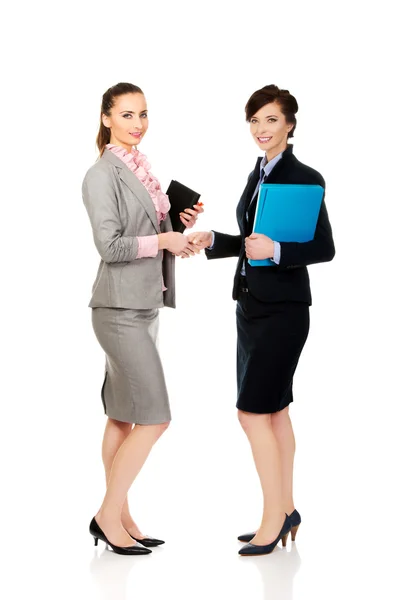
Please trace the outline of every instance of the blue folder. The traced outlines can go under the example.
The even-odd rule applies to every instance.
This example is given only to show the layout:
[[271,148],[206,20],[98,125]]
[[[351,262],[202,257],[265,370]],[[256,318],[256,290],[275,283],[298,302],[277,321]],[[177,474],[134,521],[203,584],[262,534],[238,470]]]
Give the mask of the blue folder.
[[[278,242],[307,242],[314,238],[316,226],[323,197],[324,191],[321,185],[291,184],[267,184],[260,184],[253,232],[263,234]],[[248,263],[252,266],[275,266],[274,262],[269,259],[261,260],[254,260],[250,259]]]

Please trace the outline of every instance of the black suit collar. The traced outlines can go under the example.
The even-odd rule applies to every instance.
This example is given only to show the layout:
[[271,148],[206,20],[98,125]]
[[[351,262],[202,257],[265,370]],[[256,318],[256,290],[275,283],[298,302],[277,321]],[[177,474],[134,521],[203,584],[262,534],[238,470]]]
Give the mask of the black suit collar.
[[[237,217],[243,235],[243,233],[247,230],[248,224],[246,217],[246,212],[249,206],[257,184],[260,177],[260,165],[263,157],[258,157],[253,171],[248,180],[247,184],[237,208]],[[287,148],[282,152],[282,157],[274,167],[268,177],[268,182],[272,183],[276,183],[280,181],[280,175],[285,168],[285,165],[289,162],[296,160],[293,151],[293,144],[288,144]]]
[[286,149],[283,153],[282,158],[286,155],[287,156],[293,154],[293,144],[288,144]]
[[[252,175],[249,180],[245,191],[246,199],[246,208],[250,202],[254,192],[256,186],[260,177],[260,167],[263,157],[258,157]],[[268,180],[270,180],[272,174],[274,174],[282,168],[282,163],[285,164],[288,158],[293,157],[293,144],[288,144],[286,149],[282,152],[282,157],[274,167],[268,177]]]
[[[289,156],[293,155],[293,144],[288,144],[286,149],[282,152],[282,156],[281,160],[283,159],[287,159]],[[259,159],[262,160],[262,159],[263,158]],[[267,163],[268,164],[269,160]]]
[[[278,165],[283,161],[284,163],[289,159],[293,157],[294,159],[293,150],[293,144],[288,144],[287,148],[282,152],[282,156],[281,158],[272,170],[271,173],[275,170]],[[262,161],[264,157],[258,157],[257,160],[256,164],[254,168],[253,176],[254,178],[256,173],[258,178],[260,175],[260,169],[261,161]],[[257,178],[256,183],[258,180]]]

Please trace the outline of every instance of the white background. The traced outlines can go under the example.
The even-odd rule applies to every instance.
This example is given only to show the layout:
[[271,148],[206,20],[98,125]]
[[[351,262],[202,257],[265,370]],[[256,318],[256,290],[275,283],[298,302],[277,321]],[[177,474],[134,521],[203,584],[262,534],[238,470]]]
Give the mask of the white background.
[[[398,68],[394,61],[396,29],[392,2],[212,2],[20,2],[2,11],[1,143],[2,385],[2,561],[4,597],[76,598],[125,600],[132,597],[293,599],[313,598],[396,597],[398,438],[399,401],[398,236]],[[291,91],[300,104],[294,142],[296,156],[322,173],[327,183],[326,200],[337,250],[334,262],[310,267],[313,297],[310,335],[296,374],[291,412],[297,439],[295,502],[304,519],[295,545],[258,559],[238,558],[236,535],[259,525],[261,494],[247,441],[237,422],[235,406],[235,303],[230,299],[235,259],[207,262],[204,256],[177,262],[177,310],[161,310],[161,347],[173,413],[172,426],[158,443],[130,493],[132,513],[145,532],[168,540],[149,557],[119,557],[93,545],[87,529],[104,493],[100,448],[105,419],[99,397],[105,359],[91,329],[89,299],[98,261],[81,195],[81,180],[96,158],[95,142],[102,93],[118,81],[130,81],[145,90],[151,126],[141,148],[164,187],[174,178],[201,192],[206,211],[197,228],[237,233],[234,209],[258,154],[244,118],[244,105],[253,91],[272,82]]]

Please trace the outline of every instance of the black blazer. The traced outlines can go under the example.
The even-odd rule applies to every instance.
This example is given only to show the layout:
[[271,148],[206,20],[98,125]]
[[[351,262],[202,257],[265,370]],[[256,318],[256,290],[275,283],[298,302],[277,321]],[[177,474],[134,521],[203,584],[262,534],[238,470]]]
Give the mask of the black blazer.
[[[245,238],[249,236],[253,230],[256,202],[251,203],[248,222],[245,216],[259,179],[261,157],[259,157],[237,207],[237,218],[240,231],[240,235],[235,236],[216,232],[213,250],[206,250],[207,259],[223,258],[235,256],[239,257],[234,280],[233,299],[237,300],[240,274],[243,259],[246,263],[247,284],[251,294],[262,302],[304,302],[311,305],[311,295],[308,271],[306,265],[330,261],[335,256],[335,250],[330,223],[324,199],[323,199],[313,241],[301,243],[276,241],[281,243],[281,257],[279,265],[271,267],[251,267],[245,255]],[[268,183],[295,184],[318,184],[325,188],[325,181],[317,171],[301,163],[293,154],[293,145],[288,145],[281,158],[272,170],[267,179]]]

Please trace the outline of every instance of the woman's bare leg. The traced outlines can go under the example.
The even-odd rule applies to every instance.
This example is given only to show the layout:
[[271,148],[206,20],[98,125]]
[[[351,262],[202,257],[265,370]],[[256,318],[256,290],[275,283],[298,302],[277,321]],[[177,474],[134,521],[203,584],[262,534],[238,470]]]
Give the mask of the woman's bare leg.
[[243,429],[248,437],[251,447],[255,464],[259,477],[262,489],[264,502],[263,514],[260,526],[252,542],[257,545],[267,545],[276,539],[282,527],[285,517],[285,512],[283,507],[281,465],[279,447],[272,427],[271,414],[256,414],[239,411],[238,416]]
[[[113,462],[118,449],[132,430],[132,424],[118,421],[108,418],[104,434],[102,448],[102,457],[105,470],[106,480],[107,486]],[[122,508],[121,522],[130,535],[136,538],[143,538],[144,536],[131,516],[127,497]]]
[[289,414],[289,407],[271,415],[272,428],[278,445],[280,457],[281,469],[282,490],[283,508],[289,516],[295,509],[293,498],[293,473],[295,449],[295,440],[291,420]]
[[169,423],[164,423],[156,425],[137,425],[128,433],[116,452],[110,469],[109,465],[113,447],[115,448],[128,428],[115,426],[110,423],[106,443],[103,447],[103,462],[105,457],[109,470],[107,491],[101,507],[96,516],[96,520],[108,539],[116,546],[133,546],[134,542],[122,524],[123,512],[127,508],[127,493],[133,482],[143,466],[154,444],[168,427]]

